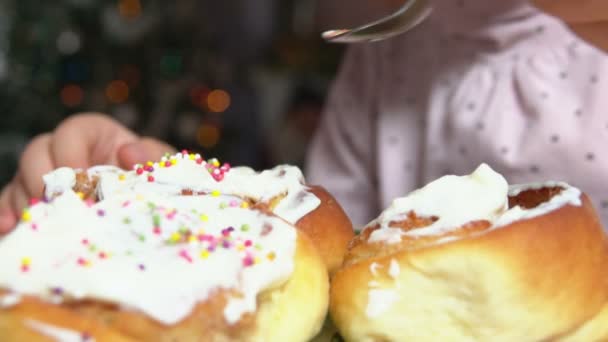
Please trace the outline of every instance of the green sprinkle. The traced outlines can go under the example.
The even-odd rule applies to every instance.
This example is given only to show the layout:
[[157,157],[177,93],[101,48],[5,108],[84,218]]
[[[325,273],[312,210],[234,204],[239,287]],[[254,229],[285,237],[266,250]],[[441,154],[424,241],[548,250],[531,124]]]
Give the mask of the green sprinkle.
[[224,209],[227,208],[227,204],[222,202],[223,203],[220,203],[219,207],[220,209]]
[[93,252],[97,251],[97,249],[95,245],[93,244],[91,244],[89,248],[89,251]]
[[140,234],[138,237],[139,241],[144,242],[146,238],[145,237],[143,234]]
[[153,215],[153,223],[155,227],[160,227],[161,222],[160,222],[161,220],[159,215],[158,214],[154,214],[156,215]]
[[131,218],[127,217],[126,216],[123,220],[123,223],[126,224],[130,224],[132,222]]
[[243,224],[240,229],[241,229],[241,231],[245,232],[249,231],[250,227],[248,224]]
[[152,202],[148,202],[147,204],[149,209],[155,210],[154,209],[156,208],[156,204]]
[[262,246],[260,244],[256,243],[255,246],[256,249],[258,250],[262,250]]

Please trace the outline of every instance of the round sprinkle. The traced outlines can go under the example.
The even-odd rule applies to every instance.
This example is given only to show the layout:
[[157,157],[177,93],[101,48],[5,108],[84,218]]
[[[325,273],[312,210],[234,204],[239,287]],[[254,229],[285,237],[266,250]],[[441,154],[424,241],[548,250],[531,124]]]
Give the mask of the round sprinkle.
[[246,267],[252,266],[254,263],[254,259],[250,256],[248,256],[243,259],[243,265]]
[[138,264],[138,269],[142,271],[144,271],[146,268],[144,264]]
[[120,181],[124,181],[126,179],[126,175],[124,174],[120,174],[118,177]]
[[104,259],[105,259],[109,256],[104,252],[101,252],[98,254],[99,258]]
[[241,208],[247,208],[249,207],[249,203],[245,201],[243,201],[240,205]]
[[38,204],[39,202],[40,204],[40,199],[36,198],[31,198],[29,201],[29,205],[32,206],[34,206]]
[[29,211],[30,210],[25,209],[22,213],[21,218],[24,222],[28,222],[32,219],[31,214]]
[[253,244],[251,240],[246,240],[244,243],[245,246],[247,247],[251,247]]
[[231,207],[235,207],[239,206],[239,202],[236,200],[231,200],[229,203],[229,204]]
[[202,221],[206,221],[204,222],[208,221],[209,218],[208,217],[206,214],[201,214],[200,216],[200,220]]
[[154,182],[155,178],[151,175],[148,175],[147,179],[149,183],[150,182]]
[[240,229],[241,231],[245,232],[249,231],[250,227],[248,224],[243,224]]
[[182,236],[179,232],[175,232],[171,234],[170,240],[173,242],[177,242],[181,240],[181,236]]
[[211,193],[212,196],[215,197],[219,197],[221,193],[219,193],[221,192],[217,190],[213,190]]
[[103,209],[99,209],[98,211],[97,209],[97,215],[101,217],[105,216],[105,211]]
[[276,257],[276,256],[275,252],[269,252],[267,255],[267,259],[271,261],[273,261]]
[[159,227],[154,227],[153,229],[153,233],[157,235],[160,235],[161,233],[161,228]]
[[210,253],[208,250],[205,250],[201,251],[200,255],[201,259],[207,259],[209,257]]
[[139,175],[143,174],[144,170],[144,169],[140,167],[136,169],[136,174]]
[[31,264],[31,258],[27,257],[23,257],[25,258],[22,258],[21,263],[22,265],[26,266],[30,266]]
[[89,240],[85,238],[86,239],[82,239],[81,242],[83,245],[87,245],[89,244]]

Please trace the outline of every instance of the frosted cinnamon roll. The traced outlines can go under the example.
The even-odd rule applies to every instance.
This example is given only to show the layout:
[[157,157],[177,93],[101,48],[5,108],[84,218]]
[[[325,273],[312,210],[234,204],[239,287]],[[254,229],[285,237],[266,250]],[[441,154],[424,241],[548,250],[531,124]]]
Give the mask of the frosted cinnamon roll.
[[[598,218],[587,196],[578,189],[562,182],[552,182],[510,186],[503,177],[484,164],[468,176],[445,176],[402,198],[397,199],[352,242],[343,267],[336,272],[332,280],[330,302],[331,317],[347,341],[534,341],[567,339],[600,314],[608,296],[608,282],[604,270],[608,269],[607,242]],[[595,325],[585,330],[587,341],[607,339],[607,334]]]

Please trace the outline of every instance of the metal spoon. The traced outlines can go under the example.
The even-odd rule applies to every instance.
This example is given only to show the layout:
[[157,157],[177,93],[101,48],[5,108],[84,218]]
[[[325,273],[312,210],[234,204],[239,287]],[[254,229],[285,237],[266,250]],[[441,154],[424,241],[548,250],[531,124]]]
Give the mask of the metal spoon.
[[338,43],[355,43],[379,41],[407,32],[425,20],[432,13],[432,7],[429,0],[408,0],[398,11],[388,16],[374,22],[352,29],[339,29],[329,30],[322,33],[322,38],[329,42]]

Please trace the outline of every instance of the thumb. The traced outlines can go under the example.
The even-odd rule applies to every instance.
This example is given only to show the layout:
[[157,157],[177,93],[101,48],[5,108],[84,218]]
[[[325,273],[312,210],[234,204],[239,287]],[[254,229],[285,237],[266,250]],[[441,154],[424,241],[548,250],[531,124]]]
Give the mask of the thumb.
[[168,144],[153,138],[139,138],[137,141],[123,145],[118,150],[118,160],[119,166],[125,169],[131,169],[135,164],[142,163],[149,161],[158,161],[164,154],[168,153],[173,154],[177,150]]

